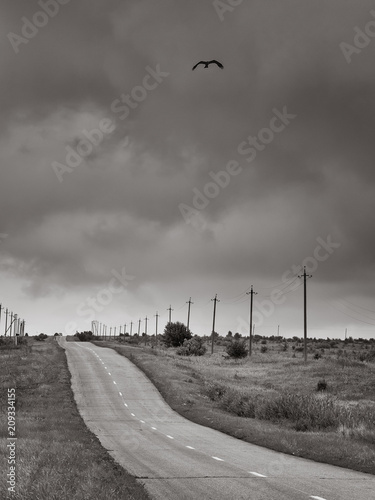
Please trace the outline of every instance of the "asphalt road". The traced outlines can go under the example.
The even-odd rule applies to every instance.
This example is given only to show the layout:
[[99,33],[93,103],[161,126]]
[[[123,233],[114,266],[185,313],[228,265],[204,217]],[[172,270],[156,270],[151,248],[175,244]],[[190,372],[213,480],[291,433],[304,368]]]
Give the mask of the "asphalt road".
[[123,467],[143,483],[153,499],[160,500],[195,500],[199,499],[228,500],[375,500],[375,476],[361,473],[290,456],[247,443],[206,427],[190,422],[172,410],[165,402],[158,391],[145,375],[127,359],[111,349],[98,347],[88,343],[67,342],[63,337],[58,340],[66,350],[69,368],[72,376],[72,385],[79,410],[89,429],[97,435],[103,446]]

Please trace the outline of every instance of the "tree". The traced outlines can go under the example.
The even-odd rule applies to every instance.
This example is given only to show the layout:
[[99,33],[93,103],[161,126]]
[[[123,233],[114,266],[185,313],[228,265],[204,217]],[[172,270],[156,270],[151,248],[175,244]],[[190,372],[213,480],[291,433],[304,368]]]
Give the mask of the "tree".
[[191,331],[181,322],[168,322],[166,326],[165,326],[163,338],[164,344],[168,347],[178,347],[182,345],[186,339],[191,339],[192,335]]
[[74,335],[77,337],[78,337],[79,341],[84,342],[88,342],[92,340],[93,340],[93,333],[90,331],[86,331],[79,333],[78,332]]

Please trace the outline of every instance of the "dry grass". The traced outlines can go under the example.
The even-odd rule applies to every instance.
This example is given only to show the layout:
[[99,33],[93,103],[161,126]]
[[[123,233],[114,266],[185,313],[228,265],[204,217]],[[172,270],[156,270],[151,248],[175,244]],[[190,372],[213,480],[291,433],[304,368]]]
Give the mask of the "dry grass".
[[[120,353],[127,356],[141,368],[155,384],[166,400],[176,411],[193,421],[210,426],[234,436],[266,447],[312,459],[375,474],[375,364],[360,362],[349,356],[344,358],[333,351],[319,359],[310,359],[306,365],[301,357],[293,357],[292,351],[282,352],[277,345],[267,342],[268,352],[261,354],[259,346],[251,360],[225,360],[220,352],[200,357],[180,357],[172,350],[128,347],[112,343],[101,342],[96,345],[113,347]],[[324,380],[327,384],[327,391],[317,392],[318,382]]]
[[[17,464],[16,493],[9,497],[15,500],[93,500],[119,500],[124,498],[138,500],[144,500],[148,498],[141,485],[120,467],[101,446],[98,440],[86,427],[77,410],[70,386],[70,377],[63,349],[58,346],[54,339],[38,343],[29,338],[29,345],[16,350],[0,350],[1,375],[4,403],[7,388],[12,387],[16,388],[16,432],[17,436],[16,453]],[[6,445],[7,433],[5,411],[0,425],[2,470],[8,471]],[[7,485],[4,473],[0,481],[0,498],[7,498]]]

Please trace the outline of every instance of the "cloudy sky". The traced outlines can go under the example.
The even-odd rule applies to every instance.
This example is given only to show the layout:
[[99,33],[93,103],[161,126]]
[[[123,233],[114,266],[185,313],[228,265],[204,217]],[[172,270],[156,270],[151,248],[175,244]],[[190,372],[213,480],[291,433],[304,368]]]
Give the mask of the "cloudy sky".
[[[216,330],[221,334],[248,331],[249,289],[254,285],[254,321],[257,334],[303,335],[303,281],[298,277],[304,265],[313,277],[307,281],[309,335],[327,337],[361,336],[369,338],[375,333],[375,238],[374,234],[375,190],[375,9],[372,0],[243,0],[49,0],[5,0],[0,7],[1,111],[0,120],[0,272],[2,305],[25,319],[29,334],[63,332],[90,329],[92,318],[111,327],[133,323],[133,333],[138,329],[138,319],[150,318],[147,331],[154,334],[156,310],[160,313],[159,331],[165,326],[171,304],[173,320],[186,322],[189,296],[193,301],[190,324],[194,334],[209,334],[212,328],[213,297],[217,294]],[[201,60],[220,60],[225,69],[214,66],[191,69]]]

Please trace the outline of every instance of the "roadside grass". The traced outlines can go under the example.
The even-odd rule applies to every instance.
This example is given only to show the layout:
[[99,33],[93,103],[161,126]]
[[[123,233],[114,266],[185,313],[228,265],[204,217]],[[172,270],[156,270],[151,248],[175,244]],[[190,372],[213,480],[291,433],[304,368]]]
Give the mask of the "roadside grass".
[[[96,436],[89,431],[78,412],[70,385],[70,376],[64,351],[53,338],[42,342],[37,342],[30,338],[27,345],[23,345],[16,349],[4,349],[0,351],[2,398],[2,418],[0,424],[1,463],[0,498],[10,498],[16,500],[96,500],[118,500],[122,499],[145,500],[149,498],[141,484],[124,470],[102,447]],[[7,428],[6,413],[8,388],[16,388],[16,493],[9,493],[6,474],[9,469],[7,447]]]
[[[220,352],[199,357],[180,357],[171,349],[140,347],[135,348],[114,342],[100,342],[95,345],[113,348],[136,364],[152,381],[170,406],[188,419],[216,429],[249,442],[287,453],[368,473],[375,474],[375,364],[359,362],[335,356],[309,360],[306,365],[301,357],[271,349],[266,353],[256,352],[252,358],[238,361],[224,359]],[[322,383],[326,390],[318,391],[318,383]]]

